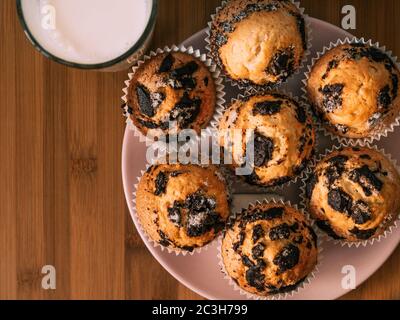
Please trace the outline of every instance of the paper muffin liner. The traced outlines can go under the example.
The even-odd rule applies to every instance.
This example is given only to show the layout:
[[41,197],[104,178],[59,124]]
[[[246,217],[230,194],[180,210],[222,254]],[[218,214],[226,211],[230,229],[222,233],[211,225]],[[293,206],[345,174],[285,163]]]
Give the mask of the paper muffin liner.
[[[273,90],[286,83],[294,76],[300,74],[301,70],[305,67],[309,57],[311,55],[312,41],[312,30],[310,20],[308,15],[304,13],[305,9],[301,6],[300,1],[290,0],[298,9],[305,21],[305,25],[307,37],[307,48],[304,53],[301,62],[299,66],[292,75],[285,80],[274,85],[266,85],[244,84],[240,81],[232,79],[227,73],[224,68],[219,62],[215,61],[215,62],[219,67],[222,70],[221,75],[225,80],[228,83],[233,87],[236,87],[242,90],[250,91],[254,93],[269,90]],[[211,32],[212,23],[215,17],[219,12],[229,1],[223,0],[220,6],[217,7],[215,13],[211,15],[211,20],[208,24],[205,41],[206,41],[206,48],[208,52],[208,56],[213,60],[213,51],[210,46],[211,42],[210,38]]]
[[[300,174],[296,175],[286,182],[282,184],[274,186],[264,186],[253,184],[246,182],[243,176],[237,176],[234,172],[235,169],[229,166],[230,165],[225,166],[226,170],[226,174],[229,180],[233,180],[233,182],[239,189],[250,189],[255,192],[260,193],[271,193],[282,192],[287,188],[298,183],[300,181],[306,176],[308,168],[315,165],[317,151],[319,146],[319,138],[315,122],[309,107],[306,102],[293,95],[291,92],[282,89],[280,90],[273,90],[262,92],[258,92],[246,91],[245,94],[239,94],[236,98],[232,98],[229,105],[231,105],[237,101],[242,100],[248,97],[260,94],[276,93],[284,95],[293,100],[303,107],[307,115],[311,119],[315,132],[314,151],[308,160],[306,165]],[[219,121],[213,123],[213,129],[218,131]],[[221,120],[223,115],[221,115],[220,120]]]
[[215,95],[216,103],[214,113],[207,127],[203,128],[202,130],[208,127],[214,122],[219,121],[219,119],[222,115],[225,101],[224,97],[225,95],[223,79],[220,76],[221,72],[217,66],[211,59],[207,58],[206,54],[201,54],[200,50],[195,50],[192,46],[188,47],[174,45],[170,47],[166,46],[163,49],[159,48],[155,51],[151,51],[148,55],[145,55],[131,68],[131,72],[128,73],[128,80],[124,81],[125,86],[122,91],[124,95],[122,97],[123,104],[122,107],[128,128],[132,130],[135,136],[139,138],[139,141],[149,146],[155,142],[154,138],[165,136],[161,129],[157,129],[153,135],[149,133],[145,136],[133,123],[128,112],[128,95],[130,84],[137,70],[147,61],[161,54],[175,52],[180,52],[188,54],[200,61],[208,68],[213,78],[216,92]]
[[[308,286],[317,276],[321,267],[323,259],[323,254],[322,241],[315,229],[313,222],[310,218],[308,213],[303,210],[296,205],[292,205],[290,201],[284,201],[273,195],[269,195],[269,198],[262,201],[256,201],[255,204],[250,202],[249,205],[241,210],[249,208],[258,204],[277,204],[291,207],[303,214],[308,224],[318,236],[317,244],[318,248],[318,252],[317,263],[314,268],[300,284],[296,288],[289,292],[281,293],[268,296],[262,296],[255,294],[253,294],[241,288],[228,274],[225,268],[222,256],[222,248],[223,234],[218,240],[218,256],[219,266],[224,279],[228,282],[231,287],[241,295],[250,300],[283,300],[292,297]],[[240,218],[241,212],[237,212],[233,214],[228,222],[228,225]]]
[[[137,192],[139,183],[143,176],[149,168],[149,167],[158,162],[155,158],[152,162],[147,164],[145,170],[141,170],[140,176],[137,177],[137,181],[134,185],[134,192],[132,193],[131,206],[131,211],[132,218],[136,218],[137,224],[137,228],[140,229],[141,233],[152,246],[156,248],[160,248],[162,251],[166,251],[171,254],[180,255],[184,256],[189,255],[199,254],[204,251],[208,250],[211,244],[219,239],[222,235],[223,230],[216,235],[216,237],[202,247],[198,247],[193,249],[193,251],[189,251],[177,248],[171,247],[166,247],[160,244],[149,236],[146,231],[143,227],[137,213],[136,206]],[[227,180],[222,170],[216,166],[220,175],[218,175],[218,178],[225,183],[226,189],[228,196],[230,215],[227,220],[228,221],[232,213],[232,197],[233,191],[231,182]]]
[[[322,154],[319,155],[317,160],[313,166],[307,169],[306,177],[302,180],[302,184],[300,188],[300,200],[301,207],[305,210],[309,210],[309,200],[306,193],[307,182],[310,176],[313,172],[317,164],[333,152],[340,150],[341,148],[352,147],[368,148],[376,151],[380,153],[390,161],[396,170],[400,173],[400,167],[390,153],[386,153],[384,149],[380,149],[376,146],[364,141],[350,141],[339,145],[335,145],[327,150]],[[349,241],[341,239],[341,240],[334,239],[327,234],[316,225],[316,229],[319,237],[320,237],[328,242],[332,242],[336,245],[351,247],[366,247],[378,243],[389,236],[400,224],[400,212],[397,213],[397,218],[393,219],[392,215],[385,219],[377,229],[385,229],[384,231],[370,239],[359,241]],[[390,220],[395,220],[388,225],[387,224]],[[310,214],[309,213],[310,218],[314,220]]]
[[[357,38],[355,37],[351,38],[347,37],[343,39],[339,39],[335,42],[330,42],[329,46],[325,46],[322,51],[318,52],[316,57],[312,58],[311,64],[307,66],[307,69],[304,74],[303,84],[302,89],[303,93],[302,97],[305,101],[309,101],[307,89],[307,84],[314,66],[327,52],[341,45],[358,43],[371,46],[381,50],[383,52],[390,58],[400,71],[400,63],[396,61],[398,60],[397,56],[393,56],[392,51],[388,51],[385,46],[381,46],[378,41],[374,43],[372,40],[366,40],[363,38]],[[384,125],[379,131],[368,137],[362,138],[354,138],[344,137],[334,133],[328,129],[317,115],[315,115],[314,110],[312,110],[315,119],[318,126],[318,130],[324,135],[335,141],[342,143],[360,141],[371,143],[380,141],[382,137],[386,137],[396,129],[400,124],[400,112],[392,123]]]

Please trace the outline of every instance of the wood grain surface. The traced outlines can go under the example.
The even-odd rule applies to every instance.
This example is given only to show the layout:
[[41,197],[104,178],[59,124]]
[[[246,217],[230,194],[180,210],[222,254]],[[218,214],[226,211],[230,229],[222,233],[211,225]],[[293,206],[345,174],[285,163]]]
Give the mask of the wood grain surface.
[[[14,0],[0,0],[0,299],[201,299],[170,276],[155,260],[146,249],[132,223],[124,198],[121,175],[121,148],[124,130],[124,120],[119,109],[121,90],[127,72],[105,74],[75,70],[57,64],[41,56],[28,42],[17,20]],[[400,1],[396,0],[303,0],[302,4],[310,15],[340,26],[342,16],[340,12],[343,5],[352,3],[357,9],[357,29],[354,34],[379,41],[400,55],[399,19],[400,13]],[[160,0],[160,9],[152,48],[180,42],[205,26],[220,0]],[[382,268],[365,283],[344,298],[349,299],[400,299],[400,247]],[[41,268],[48,263],[57,267],[57,290],[41,290]]]

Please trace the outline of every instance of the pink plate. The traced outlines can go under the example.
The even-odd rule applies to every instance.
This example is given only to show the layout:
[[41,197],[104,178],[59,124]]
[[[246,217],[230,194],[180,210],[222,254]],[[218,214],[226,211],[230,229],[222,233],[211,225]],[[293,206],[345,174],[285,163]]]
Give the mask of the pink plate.
[[[343,276],[342,271],[343,266],[348,265],[354,266],[356,271],[356,282],[358,286],[372,275],[388,258],[397,246],[400,240],[400,230],[397,228],[384,240],[369,247],[351,248],[345,248],[325,242],[323,246],[323,259],[320,271],[312,282],[290,299],[335,299],[347,293],[350,289],[343,289],[341,284]],[[234,290],[223,277],[218,265],[216,241],[199,254],[183,256],[177,256],[152,245],[141,232],[139,228],[137,228],[148,249],[157,260],[170,274],[187,287],[202,296],[209,299],[243,299],[244,297]],[[122,172],[125,195],[130,212],[136,227],[138,227],[138,223],[133,214],[135,209],[132,202],[134,187],[141,172],[146,166],[146,146],[139,141],[130,130],[126,129],[123,145],[122,156]],[[331,41],[335,41],[339,38],[344,38],[351,35],[337,27],[322,21],[313,18],[309,18],[313,30],[312,51],[312,56]],[[398,130],[379,143],[379,147],[384,147],[387,153],[391,153],[395,159],[400,159],[399,134]],[[262,194],[253,194],[243,195],[250,190],[239,190],[244,194],[235,196],[235,211],[257,199],[264,199]],[[206,52],[204,39],[206,34],[204,29],[186,40],[183,44]],[[301,80],[303,76],[302,72],[290,80],[283,88],[295,95],[301,95]],[[285,199],[298,204],[298,185],[293,185],[282,193]],[[227,86],[227,98],[235,96],[238,92]],[[320,144],[320,149],[330,145],[329,141],[323,140]]]

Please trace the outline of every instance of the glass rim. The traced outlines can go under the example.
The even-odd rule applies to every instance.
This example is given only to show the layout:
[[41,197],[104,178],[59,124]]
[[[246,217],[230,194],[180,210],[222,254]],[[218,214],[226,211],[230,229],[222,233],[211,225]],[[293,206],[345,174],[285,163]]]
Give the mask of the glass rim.
[[146,41],[148,37],[151,33],[156,19],[158,7],[158,0],[152,0],[152,4],[150,16],[148,20],[147,24],[142,34],[132,47],[123,54],[111,60],[102,63],[90,64],[84,64],[68,61],[57,56],[51,53],[42,46],[36,39],[33,35],[28,26],[26,22],[22,8],[21,0],[16,0],[17,14],[25,34],[34,47],[42,54],[47,58],[61,64],[71,67],[88,70],[105,69],[113,66],[128,58],[133,54],[140,49],[140,48]]

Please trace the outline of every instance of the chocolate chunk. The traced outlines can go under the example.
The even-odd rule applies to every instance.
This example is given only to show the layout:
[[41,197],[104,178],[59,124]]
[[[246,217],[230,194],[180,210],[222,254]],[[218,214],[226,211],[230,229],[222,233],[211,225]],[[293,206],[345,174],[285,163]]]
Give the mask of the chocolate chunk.
[[280,240],[284,239],[288,239],[290,236],[291,231],[289,226],[285,223],[282,224],[272,228],[271,229],[269,233],[269,236],[272,241]]
[[181,212],[182,206],[179,202],[175,201],[173,207],[169,208],[168,209],[168,217],[171,222],[175,225],[179,227],[181,226],[182,218]]
[[263,243],[259,243],[253,247],[252,250],[252,256],[255,260],[256,259],[263,257],[265,248],[265,245]]
[[302,38],[302,43],[304,51],[305,50],[307,50],[307,43],[306,26],[305,21],[302,15],[298,13],[295,13],[291,12],[291,14],[292,14],[296,17],[298,29],[300,34]]
[[284,208],[282,207],[275,207],[277,208],[272,208],[267,210],[262,213],[264,219],[267,220],[272,220],[276,218],[280,218],[283,216],[284,212]]
[[149,121],[141,119],[138,118],[137,120],[139,124],[149,129],[154,129],[159,128],[159,125],[153,121]]
[[377,48],[373,47],[369,47],[367,50],[366,56],[379,63],[389,59],[389,57],[384,52]]
[[328,161],[330,165],[326,170],[325,174],[328,180],[328,184],[333,184],[335,181],[341,177],[345,169],[345,164],[348,160],[349,159],[347,156],[343,155],[339,155],[329,159]]
[[267,210],[263,210],[258,208],[255,209],[250,211],[246,211],[244,215],[242,215],[240,225],[243,227],[245,224],[249,222],[253,222],[263,220],[272,220],[276,218],[280,218],[283,216],[284,212],[284,208],[282,207],[275,207]]
[[171,244],[171,240],[165,235],[165,233],[160,230],[158,230],[158,233],[161,239],[159,240],[159,244],[163,246],[167,247]]
[[170,121],[177,121],[179,128],[186,128],[195,120],[199,113],[201,104],[201,99],[197,98],[190,98],[186,91],[183,96],[179,102],[174,106],[170,113]]
[[336,189],[333,189],[328,192],[328,204],[335,210],[341,213],[348,215],[351,213],[352,201],[351,197],[345,192],[341,189],[340,188]]
[[171,53],[168,53],[163,60],[161,64],[159,69],[159,73],[168,72],[170,71],[172,67],[175,60]]
[[297,246],[296,246],[292,244],[289,244],[283,248],[273,259],[273,263],[279,267],[279,273],[283,273],[291,269],[297,265],[299,261],[300,255],[300,251]]
[[244,255],[242,255],[242,262],[246,267],[250,268],[255,266],[255,265],[248,256]]
[[389,85],[386,85],[384,88],[379,91],[378,96],[378,106],[381,108],[387,109],[391,104],[392,103],[392,99],[390,93],[390,89]]
[[365,155],[360,155],[360,159],[367,160],[371,160],[371,156],[367,155],[369,154],[363,154]]
[[332,112],[341,107],[343,102],[342,97],[343,90],[344,88],[344,84],[333,84],[331,85],[327,85],[323,88],[318,90],[323,94],[323,99],[322,104],[324,108],[325,112],[331,113]]
[[356,227],[355,227],[351,230],[349,230],[349,232],[356,236],[358,240],[367,240],[374,236],[375,232],[376,232],[377,228],[365,230],[361,230]]
[[317,185],[318,180],[317,175],[316,177],[315,173],[312,173],[306,182],[306,195],[308,199],[311,199],[316,183]]
[[251,268],[246,271],[246,280],[250,286],[251,286],[255,288],[259,291],[264,291],[264,285],[265,275],[260,272],[257,268]]
[[151,99],[151,105],[153,109],[154,113],[157,109],[165,99],[165,94],[164,94],[160,92],[155,92],[150,95]]
[[271,286],[267,286],[270,294],[279,294],[293,291],[294,290],[306,279],[304,278],[292,285],[282,286],[278,288],[274,286],[270,285]]
[[198,65],[195,61],[191,61],[183,66],[173,70],[171,73],[171,77],[172,77],[176,79],[181,78],[185,76],[190,76],[195,72],[197,71],[199,66]]
[[254,136],[254,164],[256,167],[260,167],[264,165],[269,162],[272,158],[272,156],[274,148],[274,144],[272,140],[272,139],[266,137],[256,132]]
[[170,76],[168,80],[168,84],[175,89],[179,89],[192,90],[196,87],[196,81],[193,77],[193,73],[197,71],[199,66],[196,62],[192,61],[183,66],[176,69],[170,72]]
[[189,252],[192,252],[194,249],[194,247],[190,246],[183,246],[180,248]]
[[317,220],[316,223],[317,226],[329,236],[334,239],[339,240],[344,238],[339,236],[334,232],[334,231],[328,221],[324,220]]
[[372,219],[370,211],[368,204],[361,200],[359,200],[353,204],[352,212],[351,217],[356,224],[361,225],[371,220]]
[[136,89],[137,97],[141,113],[149,117],[153,117],[155,114],[152,104],[150,93],[146,87],[142,85],[137,85]]
[[267,73],[271,74],[278,77],[283,80],[289,77],[293,73],[294,69],[294,51],[292,47],[285,50],[279,50],[273,57],[267,68]]
[[255,103],[253,107],[253,115],[272,115],[277,113],[280,112],[281,106],[283,102],[278,100],[279,101],[267,101]]
[[265,236],[265,233],[263,229],[262,225],[255,225],[252,232],[252,239],[255,244],[257,241]]
[[239,241],[234,243],[233,245],[233,249],[236,253],[243,244],[245,239],[245,232],[241,231],[239,234]]
[[214,211],[216,207],[216,203],[214,199],[209,198],[205,196],[200,192],[197,192],[187,197],[184,204],[184,208],[188,210],[188,215],[186,223],[186,232],[188,236],[193,237],[197,237],[202,235],[208,232],[213,229],[217,232],[223,228],[224,224],[221,220],[219,215]]
[[339,64],[340,61],[339,61],[335,59],[331,60],[328,64],[328,65],[327,69],[325,73],[322,77],[323,80],[325,80],[328,76],[331,70],[337,68]]
[[349,178],[353,181],[359,184],[362,188],[366,196],[371,196],[373,190],[377,191],[381,191],[383,186],[383,182],[378,178],[377,177],[374,172],[372,172],[366,164],[362,167],[354,170],[350,173]]
[[159,196],[164,193],[165,193],[167,184],[168,182],[168,175],[163,172],[159,172],[156,178],[155,183],[155,190],[154,194],[157,196]]
[[203,80],[205,86],[207,87],[209,83],[209,78],[207,77],[206,76]]
[[343,167],[345,164],[349,159],[349,157],[345,155],[339,155],[332,157],[328,160],[330,164],[337,166]]

